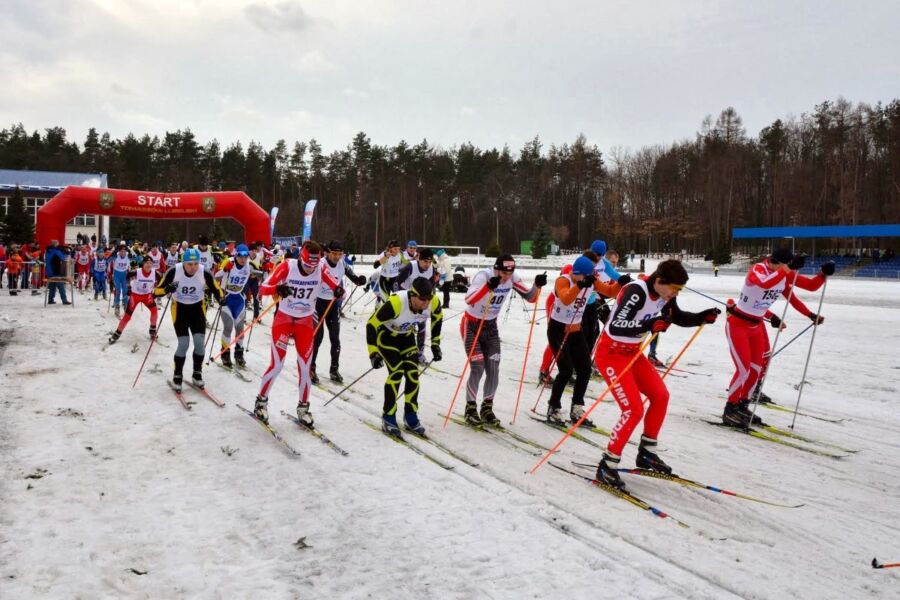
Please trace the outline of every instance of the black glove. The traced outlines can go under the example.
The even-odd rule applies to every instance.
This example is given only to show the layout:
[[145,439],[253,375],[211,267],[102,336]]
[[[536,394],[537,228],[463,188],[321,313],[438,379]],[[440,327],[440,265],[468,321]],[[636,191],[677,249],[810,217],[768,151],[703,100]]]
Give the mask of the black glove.
[[219,296],[218,295],[217,300],[219,306],[224,306],[226,303],[226,296],[227,295],[223,294]]
[[575,283],[578,287],[584,289],[592,287],[597,278],[593,275],[587,275],[581,280]]
[[500,277],[495,275],[488,279],[487,284],[486,284],[489,289],[494,290],[499,286],[500,282]]
[[835,271],[835,261],[828,261],[822,265],[821,270],[822,275],[827,277],[833,275]]
[[442,352],[440,346],[436,345],[432,345],[431,348],[432,355],[432,359],[435,363],[441,361],[442,357]]
[[166,293],[174,293],[177,289],[177,283],[173,282],[170,282],[170,283],[166,285],[164,289],[165,289]]
[[817,325],[819,325],[823,324],[825,319],[823,316],[814,313],[810,315],[809,316],[810,320]]
[[281,298],[285,298],[293,296],[294,291],[292,287],[286,284],[281,284],[276,287],[276,292]]
[[659,316],[649,320],[647,323],[647,331],[654,333],[661,333],[666,331],[669,327],[671,323],[667,318]]
[[333,295],[335,299],[339,299],[345,295],[345,291],[343,287],[339,286],[333,290]]
[[805,266],[806,256],[804,255],[797,255],[792,259],[788,265],[790,269],[795,271],[803,268],[804,264]]
[[721,314],[721,309],[713,307],[702,311],[699,314],[702,321],[708,324],[711,324],[715,322],[719,314]]
[[608,320],[611,314],[611,307],[604,302],[601,306],[598,312],[599,318],[604,325]]
[[628,274],[623,274],[617,279],[617,283],[621,286],[625,286],[633,281],[630,275]]
[[373,369],[379,369],[383,366],[384,362],[382,356],[376,352],[372,352],[369,356],[371,364]]
[[544,287],[547,283],[547,278],[546,271],[536,276],[534,280],[534,285],[539,288]]
[[356,275],[352,280],[355,285],[359,286],[364,285],[366,281],[366,277],[362,275]]
[[780,328],[782,324],[782,321],[778,316],[774,315],[770,318],[770,323],[771,327],[776,329]]

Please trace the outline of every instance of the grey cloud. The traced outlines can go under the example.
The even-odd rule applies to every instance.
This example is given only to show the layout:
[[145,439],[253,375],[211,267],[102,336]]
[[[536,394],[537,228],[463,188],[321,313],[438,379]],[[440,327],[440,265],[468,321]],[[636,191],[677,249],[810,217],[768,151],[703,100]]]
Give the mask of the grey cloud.
[[283,32],[292,33],[299,33],[312,26],[313,20],[296,0],[284,0],[284,1],[272,4],[266,3],[255,3],[248,6],[244,9],[244,13],[252,23],[267,33]]

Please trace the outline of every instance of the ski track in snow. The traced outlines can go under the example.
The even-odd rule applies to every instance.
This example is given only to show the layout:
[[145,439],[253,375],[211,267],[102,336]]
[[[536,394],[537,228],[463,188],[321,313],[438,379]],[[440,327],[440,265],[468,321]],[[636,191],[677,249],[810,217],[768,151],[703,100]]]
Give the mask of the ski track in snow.
[[[0,375],[5,381],[0,418],[0,597],[418,598],[788,598],[893,598],[900,573],[871,570],[870,559],[894,560],[896,552],[900,419],[897,415],[897,340],[884,335],[900,324],[900,283],[833,279],[828,289],[800,411],[845,419],[838,424],[797,417],[797,433],[860,451],[837,461],[706,425],[698,419],[718,417],[732,368],[721,322],[704,330],[679,366],[713,375],[670,379],[670,413],[660,439],[667,461],[686,477],[776,501],[807,504],[799,509],[774,508],[646,478],[623,475],[632,492],[692,526],[685,530],[546,465],[535,476],[525,474],[538,459],[457,424],[440,427],[458,378],[430,370],[423,378],[419,414],[434,439],[480,465],[473,469],[419,439],[411,442],[455,469],[444,470],[358,422],[378,423],[385,370],[374,372],[329,407],[320,406],[331,394],[314,387],[311,398],[318,427],[351,454],[342,458],[278,413],[292,410],[297,400],[294,349],[270,396],[270,421],[303,456],[294,458],[232,404],[251,406],[268,359],[269,328],[257,328],[247,357],[254,383],[246,383],[218,368],[204,369],[208,388],[228,405],[220,409],[194,390],[184,389],[193,410],[185,411],[164,382],[170,374],[174,335],[167,315],[159,333],[170,348],[154,347],[136,390],[130,386],[147,348],[147,311],[138,311],[119,343],[100,353],[115,320],[104,304],[76,296],[76,307],[41,307],[42,297],[0,295]],[[519,298],[499,317],[504,357],[495,411],[509,424],[531,318]],[[793,407],[810,337],[809,332],[774,360],[765,391],[783,405]],[[342,327],[342,371],[348,382],[368,367],[364,338],[366,298],[356,305]],[[525,384],[515,430],[550,447],[562,434],[525,417],[539,391]],[[740,276],[694,275],[688,285],[723,300],[740,290]],[[445,326],[441,370],[460,373],[464,359],[456,318]],[[554,461],[597,462],[600,451],[580,441],[569,440]],[[693,331],[674,327],[661,338],[659,354],[674,356]],[[537,324],[526,377],[534,379],[546,339],[544,323]],[[619,411],[606,401],[592,413],[597,424],[610,430]],[[790,309],[780,345],[809,323]],[[705,308],[712,302],[685,290],[678,302],[689,311]],[[758,409],[768,423],[787,428],[792,414]],[[319,359],[319,373],[328,373],[327,335]],[[815,310],[819,295],[802,292],[800,297]],[[627,447],[622,466],[632,466],[635,449]],[[450,316],[461,308],[461,295],[452,296]],[[605,388],[591,381],[588,401]],[[603,445],[605,437],[585,434]]]

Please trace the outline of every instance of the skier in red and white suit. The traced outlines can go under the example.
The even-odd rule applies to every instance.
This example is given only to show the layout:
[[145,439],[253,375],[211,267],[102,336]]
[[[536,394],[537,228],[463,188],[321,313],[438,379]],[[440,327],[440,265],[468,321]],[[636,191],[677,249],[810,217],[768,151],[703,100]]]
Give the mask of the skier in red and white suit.
[[79,290],[83,290],[86,287],[90,277],[90,266],[92,259],[92,252],[90,246],[84,245],[80,250],[75,253],[75,261],[78,277],[78,286]]
[[[816,291],[822,286],[826,277],[834,272],[834,263],[826,263],[815,277],[803,276],[796,272],[803,266],[805,259],[801,256],[795,257],[789,249],[777,249],[770,257],[752,266],[747,275],[737,303],[729,298],[725,331],[732,359],[737,369],[728,388],[728,399],[722,416],[724,424],[745,428],[750,425],[749,398],[762,376],[768,363],[767,354],[770,348],[764,320],[768,320],[773,328],[785,328],[780,319],[768,309],[783,295],[797,311],[819,324],[824,323],[824,317],[815,314],[791,291],[792,285],[805,290]],[[757,416],[754,421],[761,422]]]
[[310,426],[314,423],[309,410],[309,394],[312,383],[310,376],[310,362],[313,350],[314,331],[318,321],[316,314],[316,302],[323,283],[332,290],[336,301],[344,295],[344,290],[320,261],[321,251],[319,244],[308,240],[303,244],[299,259],[287,259],[277,265],[260,287],[259,296],[278,295],[281,299],[272,326],[271,363],[263,375],[254,413],[257,418],[268,423],[267,403],[269,390],[282,369],[289,341],[293,338],[297,354],[299,397],[297,412],[298,420]]
[[[647,334],[658,334],[667,330],[671,323],[684,327],[694,327],[715,322],[721,311],[714,307],[695,313],[683,311],[677,305],[676,297],[687,281],[688,275],[680,261],[670,259],[660,263],[652,274],[627,284],[619,292],[594,356],[595,365],[612,389],[613,395],[622,412],[618,421],[612,430],[609,443],[598,468],[596,479],[618,488],[624,488],[624,484],[618,474],[617,469],[622,452],[635,428],[643,419],[643,430],[636,460],[636,467],[671,474],[671,468],[656,454],[657,438],[666,417],[669,393],[657,370],[640,350],[642,341]],[[647,396],[648,406],[645,413],[642,395]]]
[[152,258],[148,255],[143,258],[141,268],[128,272],[127,279],[132,279],[128,301],[125,311],[116,329],[109,338],[109,343],[113,344],[117,341],[128,324],[137,306],[142,304],[150,310],[150,323],[149,334],[151,338],[156,338],[158,310],[154,299],[153,292],[158,281],[157,272],[153,267]]

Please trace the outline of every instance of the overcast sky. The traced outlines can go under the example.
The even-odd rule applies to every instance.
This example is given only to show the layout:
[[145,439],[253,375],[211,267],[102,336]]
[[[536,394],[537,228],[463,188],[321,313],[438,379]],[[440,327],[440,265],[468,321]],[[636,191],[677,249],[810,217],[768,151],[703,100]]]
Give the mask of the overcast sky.
[[60,125],[81,145],[89,126],[121,138],[129,132],[157,134],[190,127],[200,141],[258,141],[269,149],[279,137],[288,141],[318,139],[327,152],[347,145],[356,132],[365,131],[375,143],[391,145],[402,139],[450,147],[468,141],[484,148],[508,144],[515,151],[536,134],[547,144],[571,142],[580,132],[604,151],[616,146],[635,148],[693,137],[703,117],[734,105],[752,136],[775,119],[811,111],[815,103],[839,97],[872,103],[900,98],[900,1],[624,1],[366,1],[256,0],[0,0],[0,127],[22,122],[29,131]]

